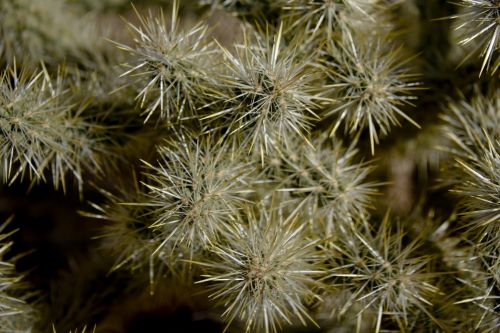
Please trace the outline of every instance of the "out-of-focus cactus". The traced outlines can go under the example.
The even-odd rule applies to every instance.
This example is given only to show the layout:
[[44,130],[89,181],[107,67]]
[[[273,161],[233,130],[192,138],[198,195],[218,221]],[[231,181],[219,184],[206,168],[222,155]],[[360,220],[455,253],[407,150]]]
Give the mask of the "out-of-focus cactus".
[[460,8],[458,13],[452,17],[455,21],[455,28],[459,34],[460,38],[459,43],[471,50],[468,57],[477,56],[478,53],[483,60],[479,75],[486,71],[490,71],[494,75],[500,66],[500,59],[497,52],[500,48],[500,4],[495,0],[459,0],[454,3]]
[[29,305],[26,301],[30,296],[29,291],[23,284],[23,276],[16,271],[14,258],[9,259],[8,253],[13,243],[9,239],[12,234],[4,231],[12,219],[12,217],[2,223],[0,230],[0,326],[3,332],[11,332],[30,333],[37,318],[35,309]]

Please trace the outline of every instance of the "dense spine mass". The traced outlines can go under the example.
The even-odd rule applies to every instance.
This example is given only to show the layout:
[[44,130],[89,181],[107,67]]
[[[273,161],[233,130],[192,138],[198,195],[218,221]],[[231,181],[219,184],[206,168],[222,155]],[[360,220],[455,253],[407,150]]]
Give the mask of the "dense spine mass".
[[183,332],[497,332],[500,326],[500,97],[498,86],[500,11],[498,0],[459,0],[445,4],[430,0],[235,0],[137,1],[132,5],[122,0],[0,0],[0,219],[7,222],[0,227],[0,333],[84,332],[123,333],[168,331]]

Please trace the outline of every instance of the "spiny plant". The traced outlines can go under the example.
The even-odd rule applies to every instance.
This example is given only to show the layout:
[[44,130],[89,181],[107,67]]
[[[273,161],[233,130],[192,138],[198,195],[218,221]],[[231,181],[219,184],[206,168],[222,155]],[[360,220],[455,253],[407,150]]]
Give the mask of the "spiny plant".
[[500,142],[496,141],[496,151],[493,145],[489,147],[482,158],[476,162],[465,162],[457,160],[458,166],[461,170],[460,182],[454,187],[453,192],[463,198],[461,202],[462,215],[469,224],[469,228],[476,233],[478,237],[478,241],[485,241],[486,243],[497,244],[500,240],[500,204],[499,200],[500,186],[500,157],[499,153]]
[[145,195],[139,188],[139,183],[134,176],[135,191],[120,191],[125,193],[115,194],[107,191],[101,190],[102,194],[106,197],[106,203],[100,204],[92,203],[93,212],[82,212],[83,216],[108,221],[100,229],[100,237],[103,250],[108,253],[112,254],[114,261],[111,271],[117,270],[126,267],[133,272],[143,269],[146,263],[151,263],[149,270],[154,270],[153,262],[149,259],[159,243],[151,241],[155,239],[155,233],[148,228],[147,210],[140,204],[146,202]]
[[227,322],[228,327],[236,318],[245,321],[245,332],[276,332],[281,330],[284,324],[292,324],[298,321],[305,325],[314,322],[308,311],[307,304],[319,300],[317,279],[322,273],[314,246],[316,242],[308,238],[299,214],[294,213],[286,215],[279,208],[272,205],[256,213],[250,207],[243,211],[238,221],[230,226],[232,232],[226,234],[225,240],[214,246],[211,251],[215,255],[212,260],[197,263],[204,268],[203,279],[197,283],[207,283],[211,292],[210,298],[223,306],[225,310],[222,316]]
[[77,6],[65,0],[0,0],[0,56],[0,62],[13,63],[14,59],[26,65],[35,66],[41,60],[48,64],[56,64],[67,59],[84,59],[95,50],[99,39],[91,38],[94,26],[88,24],[81,17],[83,13]]
[[447,125],[446,132],[454,144],[450,149],[453,154],[467,159],[474,160],[485,152],[490,143],[494,144],[500,136],[498,129],[500,125],[500,121],[499,117],[500,95],[496,90],[495,86],[491,87],[490,92],[482,93],[477,85],[473,90],[472,96],[467,98],[462,93],[457,100],[448,102],[449,113],[445,113],[442,117]]
[[460,275],[456,279],[464,286],[457,296],[459,300],[454,303],[460,306],[465,306],[470,317],[466,325],[467,329],[482,332],[495,332],[498,328],[500,324],[500,318],[497,313],[500,309],[500,305],[498,301],[500,298],[498,291],[500,287],[500,248],[497,243],[496,249],[487,254],[481,250],[475,251],[476,255],[472,257],[465,257],[461,259],[465,265],[461,269]]
[[[193,330],[200,318],[208,318],[217,333],[223,320],[227,332],[329,331],[496,332],[499,325],[499,163],[498,38],[498,0],[457,0],[449,4],[433,0],[225,0],[143,0],[134,8],[122,0],[0,0],[0,73],[0,174],[0,214],[25,213],[18,245],[0,237],[0,313],[0,332],[7,328],[17,333],[81,330],[97,323],[96,331],[141,332],[170,329],[184,332]],[[84,221],[98,224],[94,235],[85,227],[76,250],[63,250],[69,267],[45,265],[46,256],[36,263],[52,271],[45,275],[28,260],[15,263],[30,265],[28,276],[44,296],[37,311],[31,311],[32,294],[21,287],[21,275],[14,270],[15,251],[43,228],[51,241],[65,237],[76,209],[86,211]],[[54,190],[51,182],[73,196],[69,179],[75,180],[90,202],[78,204],[78,209],[64,199],[47,209],[69,223],[58,223],[40,212],[40,203],[17,192]],[[442,50],[457,37],[470,58],[480,55],[481,63],[453,72],[447,62],[463,49]],[[431,15],[449,16],[456,11],[454,28],[450,19],[439,25],[426,21]],[[417,170],[431,162],[445,167],[425,169],[425,182]],[[474,66],[481,67],[479,88],[471,88],[470,81],[479,81]],[[399,217],[381,216],[391,204]],[[168,13],[147,11],[168,4]],[[374,160],[375,146],[387,135]],[[33,231],[31,218],[43,220]],[[234,14],[230,21],[220,8]],[[116,42],[102,44],[103,36]],[[46,224],[58,224],[53,233]],[[421,87],[434,87],[420,95]],[[444,187],[432,187],[440,179]],[[34,244],[34,252],[46,251]],[[219,27],[208,26],[217,19]]]
[[197,139],[179,137],[176,141],[169,142],[159,148],[160,159],[157,166],[146,163],[147,168],[146,179],[144,183],[148,190],[148,200],[143,204],[151,209],[152,224],[148,228],[161,233],[163,240],[156,251],[160,251],[167,243],[186,245],[190,253],[190,258],[198,250],[208,247],[216,243],[218,238],[228,232],[227,228],[232,223],[242,203],[246,201],[245,194],[250,192],[248,164],[243,161],[237,149],[228,144],[222,144],[219,140],[209,138]]
[[[248,183],[249,164],[242,159],[237,149],[228,148],[218,152],[219,144],[226,148],[230,145],[205,138],[195,139],[188,135],[177,133],[164,140],[151,137],[151,133],[146,133],[147,137],[133,136],[138,142],[133,145],[123,147],[125,153],[138,155],[136,149],[141,150],[152,145],[151,140],[158,144],[156,162],[144,162],[145,170],[138,181],[135,171],[128,177],[113,185],[110,190],[99,189],[104,199],[91,203],[93,209],[81,213],[87,217],[103,220],[100,228],[99,237],[103,252],[112,254],[115,261],[111,271],[128,270],[136,275],[148,270],[151,284],[156,284],[157,278],[166,275],[186,280],[191,278],[194,270],[183,262],[183,258],[196,258],[224,228],[224,224],[231,221],[231,217],[250,191]],[[161,136],[158,131],[152,136]]]
[[412,94],[418,88],[419,83],[415,81],[417,75],[412,73],[407,66],[411,58],[403,58],[402,50],[392,46],[390,42],[379,38],[367,40],[365,36],[359,34],[346,27],[340,40],[330,40],[323,55],[324,60],[322,65],[328,77],[329,83],[325,88],[325,93],[335,100],[331,108],[323,113],[323,118],[334,117],[331,128],[331,134],[335,134],[339,128],[343,127],[345,133],[355,135],[366,129],[369,133],[371,150],[373,155],[380,136],[389,134],[392,125],[400,125],[399,118],[403,118],[415,126],[420,127],[416,122],[405,113],[404,106],[413,106],[412,101],[417,98]]
[[375,315],[377,319],[374,331],[379,333],[383,329],[382,323],[386,317],[393,321],[401,331],[407,330],[412,323],[411,318],[415,313],[422,312],[432,318],[430,310],[433,298],[438,295],[439,289],[432,283],[438,275],[434,272],[429,272],[429,267],[432,257],[428,255],[418,255],[417,250],[422,242],[417,238],[407,242],[403,231],[398,221],[394,227],[393,220],[388,212],[379,225],[370,230],[348,227],[339,229],[340,234],[324,244],[325,256],[332,258],[331,267],[325,281],[330,281],[332,287],[350,290],[351,296],[340,309],[333,309],[332,315],[342,316],[356,304],[360,309],[357,315],[361,315],[366,311]]
[[471,51],[464,61],[478,53],[483,59],[479,76],[486,71],[490,71],[492,75],[496,73],[500,65],[500,57],[498,57],[498,51],[500,48],[500,2],[497,0],[459,0],[452,2],[461,8],[458,14],[450,17],[456,21],[455,28],[459,33],[460,39],[459,44],[466,46],[471,45]]
[[487,95],[476,93],[470,101],[463,98],[459,101],[450,103],[449,108],[451,113],[442,117],[447,123],[446,132],[455,146],[450,147],[450,151],[455,161],[452,167],[454,177],[449,180],[453,186],[452,191],[461,198],[459,212],[466,222],[470,231],[477,235],[476,241],[485,245],[496,245],[500,240],[500,203],[499,199],[500,189],[500,133],[498,129],[500,125],[500,95],[495,91]]
[[326,236],[334,229],[334,225],[340,220],[348,221],[354,223],[360,220],[365,221],[369,215],[368,210],[372,205],[373,196],[377,194],[377,183],[371,182],[367,179],[372,169],[371,165],[367,163],[356,161],[358,152],[355,147],[356,139],[349,147],[344,148],[342,143],[325,135],[312,139],[313,148],[305,145],[295,144],[288,148],[279,149],[273,158],[268,159],[267,167],[268,177],[274,178],[277,183],[276,190],[289,193],[291,202],[296,202],[306,210],[312,224],[318,224],[318,220],[324,220],[327,224]]
[[140,22],[140,26],[136,26],[131,23],[128,24],[134,34],[134,46],[116,43],[120,49],[124,50],[131,54],[131,60],[123,65],[128,69],[121,75],[131,78],[138,91],[136,98],[146,115],[146,121],[159,110],[160,118],[169,122],[174,122],[182,118],[191,116],[196,109],[200,88],[207,76],[205,72],[208,65],[207,58],[212,51],[207,35],[207,26],[201,23],[186,31],[179,29],[178,11],[179,5],[177,0],[173,4],[171,17],[169,23],[162,11],[156,16],[150,13],[148,17],[144,17],[133,7]]
[[283,12],[283,18],[292,21],[290,29],[295,29],[299,27],[302,29],[310,30],[314,33],[319,32],[326,34],[329,38],[333,38],[335,32],[340,26],[349,25],[360,29],[364,29],[368,27],[374,28],[382,22],[376,18],[377,13],[381,11],[380,6],[377,6],[376,1],[370,0],[322,0],[318,1],[304,0],[281,0],[281,4]]
[[316,72],[310,64],[308,59],[297,58],[298,45],[290,42],[287,46],[283,40],[283,24],[273,36],[268,30],[263,38],[256,32],[245,31],[244,43],[235,45],[235,54],[221,46],[224,57],[222,75],[218,74],[216,86],[208,92],[213,102],[207,105],[208,113],[202,120],[212,120],[204,125],[210,128],[225,128],[229,134],[236,134],[243,138],[243,145],[249,147],[250,152],[254,147],[260,154],[262,159],[276,147],[289,145],[292,137],[299,136],[307,143],[307,133],[313,121],[319,119],[314,110],[317,106],[320,99],[313,91],[313,83],[317,78]]
[[128,271],[139,276],[144,275],[148,277],[151,289],[155,287],[163,276],[182,281],[191,281],[195,270],[184,261],[187,256],[194,257],[193,249],[197,244],[191,244],[192,248],[185,244],[173,241],[165,241],[165,237],[168,237],[163,229],[154,226],[154,213],[152,215],[151,198],[147,196],[146,185],[141,185],[134,174],[132,186],[133,190],[127,189],[131,184],[120,186],[116,194],[108,191],[100,190],[106,199],[105,203],[92,203],[93,210],[89,212],[81,212],[84,216],[101,220],[103,224],[99,229],[100,250],[104,253],[110,253],[114,261],[109,273],[120,271]]
[[47,180],[49,174],[56,189],[61,184],[66,191],[65,177],[68,172],[72,174],[81,188],[83,182],[82,173],[85,168],[99,171],[99,164],[98,153],[101,149],[101,142],[97,135],[97,126],[85,120],[84,116],[85,106],[79,106],[71,103],[71,99],[64,86],[64,80],[62,72],[53,80],[45,67],[33,75],[27,69],[19,72],[14,65],[2,72],[0,79],[0,118],[2,169],[3,182],[11,184],[18,178],[23,178],[27,173],[30,180],[35,182]]
[[[428,224],[428,227],[421,231],[415,230],[415,232],[428,235],[424,237],[436,246],[442,259],[441,267],[447,270],[442,276],[437,285],[440,289],[439,297],[433,300],[432,315],[431,321],[424,315],[417,320],[426,322],[425,329],[435,331],[486,332],[494,332],[498,327],[498,303],[499,263],[499,255],[500,247],[498,242],[492,247],[487,249],[476,242],[475,237],[468,238],[476,233],[464,232],[463,228],[457,227],[457,218],[455,214],[438,226],[434,223]],[[416,327],[423,327],[419,323]],[[413,222],[413,226],[419,225]],[[482,235],[478,232],[478,236]]]
[[15,264],[16,257],[8,259],[8,253],[11,248],[13,243],[10,239],[11,235],[15,232],[5,232],[6,228],[13,218],[11,216],[7,221],[3,222],[0,228],[0,325],[2,332],[9,333],[30,333],[36,319],[36,314],[35,309],[28,304],[26,300],[29,295],[26,291],[22,281],[23,277],[16,271]]
[[[116,88],[122,82],[118,76],[122,73],[117,71],[117,64],[123,61],[123,53],[104,39],[119,34],[116,29],[110,29],[108,22],[100,22],[101,16],[95,11],[85,11],[80,1],[68,0],[0,0],[0,66],[17,66],[35,71],[42,61],[52,75],[64,66],[66,74],[62,80],[67,88],[72,90],[65,95],[70,96],[73,102],[80,100],[87,103],[92,113],[101,119],[103,114],[110,113],[110,106],[114,104],[132,104],[126,96],[117,94],[112,95],[108,93]],[[96,104],[101,108],[94,113]]]

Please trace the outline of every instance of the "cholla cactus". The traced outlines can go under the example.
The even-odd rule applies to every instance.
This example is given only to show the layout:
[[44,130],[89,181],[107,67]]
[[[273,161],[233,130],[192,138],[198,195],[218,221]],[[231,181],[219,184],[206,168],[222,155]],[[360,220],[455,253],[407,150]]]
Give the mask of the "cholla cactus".
[[460,7],[460,13],[451,17],[456,20],[455,29],[460,33],[460,44],[466,46],[470,46],[471,52],[468,57],[472,56],[479,52],[480,56],[484,58],[479,75],[486,71],[491,71],[491,74],[495,74],[500,65],[500,59],[497,54],[500,47],[500,5],[497,0],[459,0],[454,3]]
[[[175,331],[226,332],[268,333],[313,331],[336,332],[498,332],[499,267],[500,105],[498,89],[499,2],[491,0],[458,0],[449,4],[432,0],[201,0],[141,1],[132,6],[123,0],[0,0],[0,219],[16,213],[17,232],[12,243],[0,235],[0,332],[28,333],[67,332],[72,329],[122,333],[164,331],[166,326]],[[454,70],[450,60],[462,57],[461,50],[482,57],[481,63]],[[77,239],[67,240],[68,228],[86,228]],[[53,257],[54,241],[58,254],[57,266],[42,261]],[[458,32],[462,47],[448,49]],[[58,192],[72,200],[50,203]],[[428,21],[440,16],[453,17],[438,24]],[[34,291],[21,288],[21,275]]]
[[499,142],[497,140],[496,149],[492,144],[484,153],[485,155],[477,161],[468,163],[458,160],[457,162],[462,170],[461,182],[455,186],[454,192],[462,197],[463,211],[463,216],[470,222],[470,226],[473,230],[479,227],[480,235],[480,239],[488,240],[493,243],[500,241],[500,226],[498,223],[500,219],[500,205],[498,201],[498,194],[500,191],[500,175],[498,171],[500,168],[500,157],[498,153]]
[[12,217],[0,226],[0,319],[0,326],[5,333],[30,333],[36,320],[35,311],[25,300],[29,294],[26,293],[27,289],[23,285],[21,281],[24,277],[18,273],[15,268],[15,262],[6,259],[13,242],[8,240],[12,233],[5,233],[5,229],[12,219]]
[[452,153],[470,160],[475,160],[487,150],[490,143],[495,145],[499,135],[498,130],[500,123],[499,114],[500,97],[493,86],[492,92],[485,94],[480,93],[479,87],[475,87],[473,96],[468,99],[462,95],[458,101],[449,103],[450,114],[442,117],[447,122],[447,134],[456,145],[452,148]]
[[277,191],[289,193],[291,202],[295,202],[305,210],[312,224],[317,224],[319,220],[323,220],[327,225],[326,236],[330,235],[335,225],[340,220],[351,223],[357,223],[361,220],[365,222],[369,215],[368,209],[372,206],[373,196],[377,194],[377,184],[367,180],[372,168],[369,164],[356,161],[357,150],[353,144],[345,149],[342,144],[324,135],[312,141],[314,148],[296,143],[289,148],[279,150],[277,156],[268,159],[268,171],[278,184]]
[[64,77],[60,75],[54,80],[50,78],[48,71],[44,68],[36,74],[30,76],[28,71],[18,72],[15,66],[4,71],[0,79],[0,117],[2,165],[2,174],[3,182],[10,183],[28,174],[29,178],[35,182],[44,181],[50,176],[56,188],[61,184],[64,190],[66,173],[70,172],[76,179],[81,187],[83,181],[82,174],[84,168],[99,170],[98,154],[100,143],[98,139],[91,134],[96,128],[83,118],[84,107],[78,108],[72,104],[63,84]]
[[326,34],[329,38],[332,38],[336,30],[343,26],[348,25],[357,29],[362,29],[367,32],[371,29],[380,29],[384,24],[377,15],[382,12],[381,5],[373,0],[322,0],[318,1],[306,0],[281,0],[284,16],[292,22],[290,28],[292,29],[303,26],[315,33],[319,31]]
[[500,115],[500,95],[495,91],[488,95],[479,94],[473,97],[471,102],[464,100],[450,104],[451,114],[443,117],[448,123],[447,134],[455,145],[450,149],[456,161],[453,171],[456,176],[451,180],[454,186],[453,190],[461,199],[461,214],[466,220],[471,231],[477,235],[477,239],[496,246],[500,240],[500,205],[498,197],[500,190],[500,134],[498,130]]
[[160,118],[172,122],[191,115],[196,109],[196,103],[202,82],[206,77],[206,57],[212,52],[206,36],[207,27],[201,24],[187,31],[180,30],[178,19],[178,1],[174,1],[170,24],[162,12],[155,17],[150,13],[146,19],[135,10],[141,25],[137,27],[129,24],[135,35],[134,39],[136,46],[117,45],[132,55],[131,63],[124,64],[129,69],[121,75],[137,80],[138,93],[136,97],[147,116],[146,121],[150,118],[155,111],[160,110]]
[[214,105],[204,120],[220,119],[221,125],[216,124],[211,127],[223,126],[230,135],[236,133],[245,138],[243,143],[259,152],[262,158],[279,146],[288,145],[292,137],[298,136],[307,142],[307,133],[313,121],[319,118],[315,112],[319,98],[312,89],[312,85],[317,76],[308,59],[297,60],[298,44],[285,45],[282,39],[282,24],[274,37],[267,33],[264,38],[255,33],[245,33],[244,44],[235,46],[235,55],[223,47],[225,70],[218,79],[218,87],[213,92]]
[[393,230],[391,217],[387,214],[378,228],[364,232],[354,229],[349,229],[330,244],[325,247],[327,255],[331,256],[332,262],[329,276],[332,280],[332,284],[341,288],[348,288],[352,294],[341,309],[334,309],[338,315],[342,315],[356,303],[361,303],[358,317],[365,311],[373,312],[377,318],[374,332],[380,332],[384,318],[388,316],[395,322],[401,331],[409,330],[413,323],[411,319],[412,314],[422,311],[428,315],[432,304],[432,298],[436,296],[439,290],[432,283],[436,275],[427,271],[429,265],[432,258],[428,256],[420,256],[416,254],[419,243],[418,238],[406,245],[404,241],[404,234],[399,225]]
[[95,213],[87,212],[86,216],[110,221],[102,229],[103,247],[106,251],[114,253],[116,259],[112,271],[127,267],[131,272],[147,270],[152,284],[155,280],[155,276],[161,276],[166,267],[170,275],[186,280],[193,274],[183,261],[186,257],[192,259],[217,242],[218,238],[227,233],[228,228],[234,221],[242,204],[247,201],[246,196],[250,191],[248,166],[237,151],[223,150],[215,150],[212,146],[215,142],[208,140],[194,140],[185,138],[181,141],[166,142],[158,150],[160,158],[157,166],[147,163],[142,187],[134,177],[135,186],[133,191],[125,191],[126,185],[121,189],[122,194],[118,195],[103,191],[109,202],[100,205],[94,204]]
[[495,88],[486,94],[481,93],[476,86],[471,97],[460,96],[460,100],[449,103],[449,114],[442,117],[446,122],[446,132],[452,143],[448,150],[455,162],[448,167],[449,175],[446,181],[451,187],[452,193],[460,199],[457,206],[460,229],[469,250],[459,258],[461,264],[457,266],[461,273],[457,279],[463,286],[454,304],[467,307],[467,311],[472,314],[473,320],[464,324],[467,330],[475,330],[483,332],[493,332],[499,327],[497,297],[495,290],[499,285],[500,217],[500,205],[499,201],[500,185],[500,134],[498,130],[499,108],[499,96]]
[[257,217],[249,207],[240,217],[241,221],[232,226],[232,232],[227,234],[226,240],[212,250],[218,260],[198,263],[206,268],[200,283],[210,283],[212,292],[210,297],[225,307],[222,317],[230,324],[237,318],[245,321],[245,332],[277,332],[285,323],[290,324],[299,321],[305,325],[309,322],[315,323],[308,311],[306,302],[311,302],[318,298],[317,290],[318,284],[315,279],[322,274],[314,248],[315,242],[307,239],[304,227],[297,215],[283,216],[281,211],[273,211],[277,207],[272,207],[260,212]]
[[472,316],[473,320],[465,323],[467,330],[474,330],[482,332],[495,332],[500,324],[500,320],[498,313],[500,306],[497,301],[499,297],[495,290],[500,287],[500,275],[499,258],[500,250],[498,246],[490,255],[480,255],[474,258],[464,258],[467,265],[463,272],[463,276],[458,280],[463,284],[464,288],[459,296],[461,299],[454,303],[461,306],[467,306],[467,310]]
[[[93,204],[94,211],[83,213],[89,217],[108,221],[101,229],[102,248],[104,252],[111,253],[114,259],[114,264],[110,271],[114,271],[126,267],[133,272],[139,271],[145,268],[151,272],[151,279],[153,282],[158,267],[157,262],[152,256],[159,243],[154,241],[160,236],[152,230],[148,229],[150,222],[147,217],[147,209],[143,207],[147,201],[144,194],[140,189],[137,179],[133,178],[136,186],[134,191],[125,192],[121,195],[115,195],[107,191],[103,192],[108,201],[104,204]],[[171,261],[169,267],[174,267]]]
[[331,109],[324,114],[325,117],[334,116],[331,133],[336,133],[339,127],[343,127],[345,133],[353,135],[358,134],[361,130],[368,129],[372,154],[374,154],[375,144],[378,144],[380,135],[387,135],[393,125],[400,125],[399,118],[403,118],[418,128],[420,126],[404,112],[403,107],[413,105],[412,100],[416,99],[412,92],[417,89],[419,83],[415,81],[416,75],[411,73],[407,67],[409,59],[402,57],[401,50],[390,46],[388,42],[381,39],[366,40],[367,36],[356,34],[346,27],[343,31],[343,38],[339,41],[330,41],[325,55],[324,67],[331,83],[328,87],[332,98],[337,99]]
[[151,208],[151,217],[153,222],[149,228],[160,232],[163,238],[158,250],[168,243],[186,245],[190,250],[191,255],[195,251],[216,243],[218,237],[227,233],[227,229],[234,219],[241,205],[245,200],[245,194],[252,190],[247,186],[249,173],[247,169],[248,165],[241,160],[241,156],[229,146],[218,146],[218,142],[208,139],[198,140],[182,140],[159,148],[161,159],[158,166],[147,164],[149,170],[145,184],[149,191],[149,199],[144,205]]
[[1,58],[0,63],[12,63],[16,59],[26,65],[35,65],[42,60],[46,63],[56,65],[65,59],[82,60],[86,58],[85,54],[98,50],[99,38],[92,38],[94,26],[81,19],[82,11],[76,6],[65,0],[0,0],[0,52]]

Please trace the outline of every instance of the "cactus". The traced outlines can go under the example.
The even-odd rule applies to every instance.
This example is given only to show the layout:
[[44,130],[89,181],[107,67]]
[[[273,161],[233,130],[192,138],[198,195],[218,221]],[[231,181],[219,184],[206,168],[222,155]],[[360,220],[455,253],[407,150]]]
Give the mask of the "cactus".
[[497,332],[499,327],[500,182],[499,1],[490,0],[459,0],[447,3],[430,0],[188,0],[108,1],[84,0],[0,0],[0,219],[7,222],[0,227],[0,333],[76,332],[117,333],[168,331],[183,332]]

